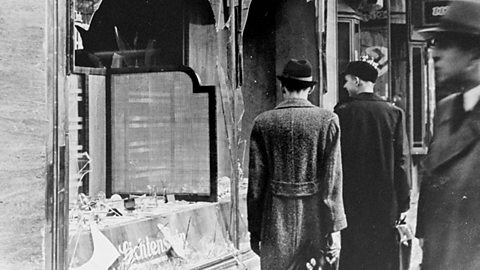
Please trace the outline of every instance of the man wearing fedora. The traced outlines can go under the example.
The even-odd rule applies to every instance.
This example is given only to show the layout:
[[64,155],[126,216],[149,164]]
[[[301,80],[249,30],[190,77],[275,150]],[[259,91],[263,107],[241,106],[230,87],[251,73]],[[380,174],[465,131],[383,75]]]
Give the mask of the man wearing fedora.
[[340,103],[334,108],[339,117],[342,135],[341,140],[343,172],[344,178],[343,185],[345,210],[349,225],[347,229],[342,232],[342,252],[339,269],[346,270],[366,269],[371,270],[396,270],[400,267],[398,244],[396,239],[397,233],[395,229],[396,223],[404,219],[409,208],[410,195],[409,148],[406,133],[404,112],[400,109],[374,93],[374,85],[378,75],[376,68],[371,64],[365,61],[355,61],[349,63],[344,73],[346,82],[344,86],[349,94],[349,99]]
[[[310,253],[316,260],[313,264],[320,264],[321,253],[325,252],[329,262],[337,260],[340,249],[340,231],[347,226],[342,197],[342,180],[340,138],[338,119],[334,113],[313,105],[307,100],[308,96],[313,90],[316,83],[312,78],[312,66],[307,60],[292,59],[285,65],[282,75],[277,76],[281,83],[284,100],[273,109],[262,113],[255,118],[250,140],[249,182],[247,199],[248,211],[248,229],[250,233],[252,249],[261,257],[261,269],[291,269],[294,259]],[[308,257],[305,262],[299,262],[305,267]]]
[[460,1],[452,1],[446,14],[441,19],[438,27],[422,30],[423,35],[432,40],[436,80],[438,84],[456,85],[457,92],[441,100],[437,105],[434,121],[434,131],[428,154],[423,163],[423,176],[420,192],[416,236],[423,240],[423,255],[422,270],[475,270],[480,269],[480,103],[480,96],[480,0]]

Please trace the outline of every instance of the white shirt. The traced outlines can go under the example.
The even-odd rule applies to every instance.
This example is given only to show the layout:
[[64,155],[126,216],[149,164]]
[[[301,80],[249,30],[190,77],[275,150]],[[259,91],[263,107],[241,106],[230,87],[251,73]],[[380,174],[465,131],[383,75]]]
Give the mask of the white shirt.
[[465,111],[471,111],[476,105],[480,99],[480,85],[477,86],[463,93],[464,97],[463,99],[464,103],[464,107]]

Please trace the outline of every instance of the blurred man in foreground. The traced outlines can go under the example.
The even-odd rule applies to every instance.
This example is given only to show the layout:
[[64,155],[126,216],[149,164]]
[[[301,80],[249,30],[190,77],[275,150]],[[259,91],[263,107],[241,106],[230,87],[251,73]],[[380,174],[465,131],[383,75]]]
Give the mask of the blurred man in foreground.
[[438,27],[422,30],[423,34],[432,39],[436,75],[438,83],[456,85],[458,93],[452,94],[438,103],[434,121],[434,132],[428,155],[424,161],[424,175],[420,192],[417,227],[417,237],[423,239],[423,257],[422,270],[480,270],[480,107],[479,103],[480,95],[480,1],[475,0],[453,1],[446,15],[442,18]]

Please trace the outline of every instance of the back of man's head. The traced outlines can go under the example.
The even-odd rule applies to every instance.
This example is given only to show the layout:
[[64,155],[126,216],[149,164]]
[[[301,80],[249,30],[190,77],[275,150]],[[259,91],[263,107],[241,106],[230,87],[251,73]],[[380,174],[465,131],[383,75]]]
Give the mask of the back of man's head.
[[290,59],[285,66],[283,70],[282,74],[277,76],[283,86],[289,91],[300,91],[308,88],[314,86],[317,82],[313,80],[312,71],[312,67],[311,63],[307,60]]
[[377,79],[378,75],[378,71],[374,66],[369,63],[365,61],[354,61],[349,63],[343,73],[345,75],[350,75],[355,76],[364,81],[369,82],[375,83]]

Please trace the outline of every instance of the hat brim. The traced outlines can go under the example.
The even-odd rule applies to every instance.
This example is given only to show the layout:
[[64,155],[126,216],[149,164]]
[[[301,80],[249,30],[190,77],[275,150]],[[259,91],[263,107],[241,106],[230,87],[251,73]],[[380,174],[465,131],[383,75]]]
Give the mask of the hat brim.
[[282,83],[287,84],[293,84],[297,85],[301,87],[308,87],[316,85],[318,82],[313,80],[311,81],[307,81],[295,79],[290,77],[286,77],[281,75],[278,75],[277,77]]
[[452,30],[448,30],[444,28],[436,26],[437,27],[432,27],[428,28],[420,29],[416,32],[421,33],[438,32],[445,32],[450,31]]
[[444,25],[445,26],[438,26],[427,28],[417,30],[417,33],[423,37],[423,38],[428,39],[434,38],[436,34],[443,33],[452,33],[468,35],[473,36],[479,36],[480,34],[479,30],[472,29],[468,27],[462,26],[464,27],[453,25],[449,27]]
[[432,27],[428,28],[420,29],[416,31],[419,35],[428,40],[428,39],[432,39],[436,34],[444,32],[454,32],[455,30],[446,29],[441,27],[435,26],[437,27]]

